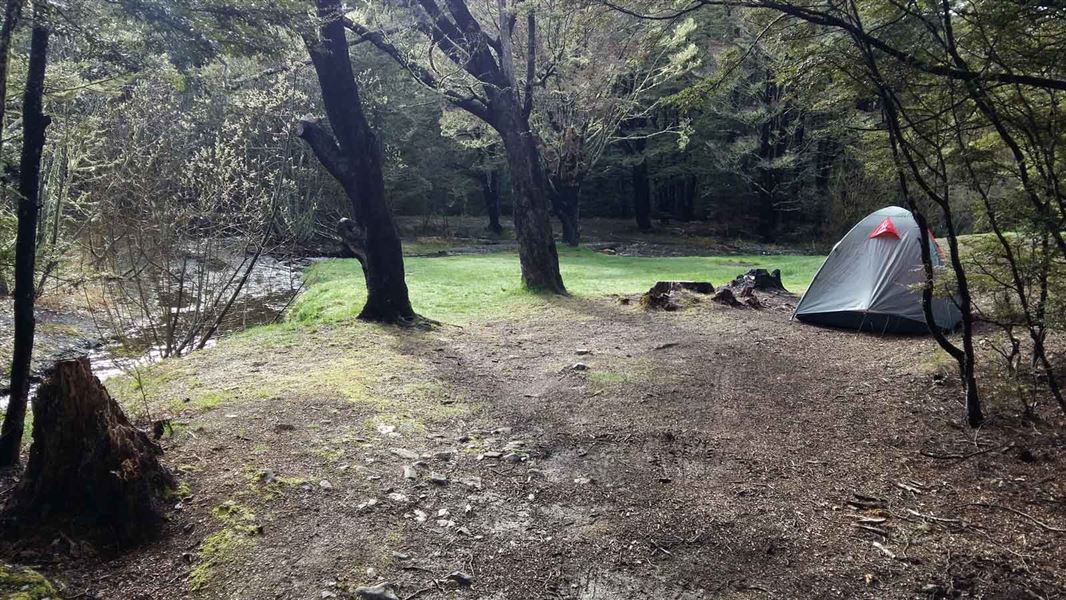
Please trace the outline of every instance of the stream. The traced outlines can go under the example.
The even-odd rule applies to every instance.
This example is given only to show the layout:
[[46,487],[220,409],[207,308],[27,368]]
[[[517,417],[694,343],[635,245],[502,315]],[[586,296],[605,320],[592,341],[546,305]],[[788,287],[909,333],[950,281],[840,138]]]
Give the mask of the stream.
[[[165,353],[165,346],[158,342],[158,324],[176,313],[178,317],[192,310],[194,302],[187,298],[180,307],[164,293],[150,292],[152,309],[158,313],[151,319],[146,318],[125,327],[121,335],[116,335],[114,326],[102,323],[99,310],[87,310],[75,293],[55,298],[47,296],[38,304],[33,363],[34,379],[31,388],[32,399],[41,374],[57,361],[82,356],[89,356],[94,372],[101,381],[127,373],[132,367],[146,365],[161,359]],[[221,322],[217,332],[204,346],[213,345],[219,336],[280,320],[295,296],[302,289],[304,269],[320,259],[280,257],[264,255],[259,257],[229,311]],[[12,303],[6,299],[0,302],[0,359],[6,363],[0,385],[0,408],[6,408],[9,389],[8,373],[13,335]],[[222,263],[212,272],[222,274],[238,265]]]

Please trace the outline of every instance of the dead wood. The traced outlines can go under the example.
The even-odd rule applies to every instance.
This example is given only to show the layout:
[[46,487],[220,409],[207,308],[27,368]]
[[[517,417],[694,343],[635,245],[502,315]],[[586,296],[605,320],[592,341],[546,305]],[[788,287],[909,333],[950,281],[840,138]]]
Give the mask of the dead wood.
[[17,525],[16,535],[36,532],[41,527],[54,527],[79,537],[101,539],[125,545],[151,539],[162,527],[165,498],[176,486],[173,474],[159,462],[163,451],[146,433],[134,427],[92,372],[87,358],[58,362],[40,387],[33,405],[33,440],[25,473],[6,510],[8,521]]
[[680,301],[685,293],[708,295],[714,293],[714,286],[708,282],[676,281],[659,281],[650,290],[641,297],[640,302],[641,306],[649,310],[659,310],[674,311],[680,309],[682,306]]

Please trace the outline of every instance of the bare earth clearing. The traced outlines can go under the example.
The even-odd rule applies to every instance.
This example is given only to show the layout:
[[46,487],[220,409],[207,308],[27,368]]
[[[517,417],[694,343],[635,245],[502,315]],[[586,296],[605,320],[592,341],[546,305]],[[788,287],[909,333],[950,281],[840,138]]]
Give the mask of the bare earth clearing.
[[990,425],[976,434],[959,426],[958,389],[934,383],[933,341],[923,338],[884,338],[789,323],[787,307],[740,311],[703,302],[677,313],[648,313],[614,299],[565,299],[532,318],[411,332],[354,323],[304,330],[297,336],[255,331],[171,364],[150,399],[177,412],[178,431],[165,441],[168,463],[178,468],[188,491],[161,541],[118,558],[78,556],[52,563],[23,552],[19,562],[38,565],[73,598],[347,598],[357,586],[392,581],[398,598],[573,598],[604,600],[646,598],[1066,598],[1063,424],[1009,421],[1013,408],[993,405]]

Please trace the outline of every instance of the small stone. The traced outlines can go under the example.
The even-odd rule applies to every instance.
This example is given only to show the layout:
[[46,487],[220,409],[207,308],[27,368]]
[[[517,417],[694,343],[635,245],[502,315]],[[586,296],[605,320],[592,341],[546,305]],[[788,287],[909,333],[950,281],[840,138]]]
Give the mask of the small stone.
[[420,523],[424,522],[428,516],[425,512],[419,509],[415,509],[414,514],[415,520]]
[[260,482],[265,484],[269,484],[275,481],[276,477],[273,471],[269,469],[264,469],[259,472],[259,478]]
[[449,516],[450,516],[450,512],[447,508],[443,508],[439,510],[438,509],[437,516],[440,518],[445,518]]
[[367,577],[370,579],[377,579],[378,576],[378,572],[376,568],[372,567],[368,567],[366,570]]
[[433,457],[441,461],[449,461],[453,459],[457,451],[451,449],[435,452]]
[[574,479],[574,483],[580,485],[586,485],[591,483],[591,478],[585,477],[579,477],[581,478],[576,478]]
[[469,488],[477,490],[481,490],[483,485],[480,477],[470,477],[459,480],[461,484]]
[[331,591],[325,590],[323,590],[320,594],[320,598],[325,599],[332,598],[336,598],[337,594]]
[[378,432],[382,435],[389,436],[395,433],[396,426],[391,425],[379,424],[376,428]]
[[410,500],[407,495],[397,492],[388,494],[387,496],[390,501],[398,503],[406,503]]
[[383,583],[375,586],[366,586],[357,588],[355,591],[356,596],[363,600],[400,600],[394,592],[390,583]]
[[580,348],[575,351],[575,354],[579,356],[583,356],[592,354],[592,350],[585,348]]
[[571,371],[587,371],[589,368],[587,364],[578,362],[572,365],[570,368]]
[[472,584],[473,580],[472,576],[464,572],[459,571],[455,571],[448,575],[446,578],[457,583],[462,586],[468,586]]
[[397,552],[393,552],[392,555],[394,559],[402,561],[406,561],[410,559],[410,555],[403,553]]
[[403,478],[410,480],[414,480],[418,478],[417,472],[414,467],[410,466],[404,466],[403,471]]
[[493,451],[489,451],[483,453],[484,458],[491,459],[498,459],[503,456],[503,452]]
[[415,452],[407,449],[401,448],[390,448],[390,452],[396,456],[408,461],[415,461],[419,459],[419,455]]
[[428,479],[431,483],[438,485],[447,485],[449,482],[448,478],[443,474],[436,472],[431,472]]
[[324,490],[328,491],[333,489],[333,485],[327,480],[321,480],[319,483],[319,487]]

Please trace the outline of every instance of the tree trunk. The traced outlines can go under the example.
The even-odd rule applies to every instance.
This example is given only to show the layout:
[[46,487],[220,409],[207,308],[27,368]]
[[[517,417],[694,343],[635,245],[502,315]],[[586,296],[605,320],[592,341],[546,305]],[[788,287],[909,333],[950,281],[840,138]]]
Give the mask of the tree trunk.
[[365,115],[351,65],[345,31],[341,19],[343,12],[339,0],[316,0],[321,23],[319,39],[306,39],[309,52],[319,80],[323,101],[332,131],[332,135],[317,123],[304,121],[299,134],[309,145],[319,160],[341,184],[350,200],[356,226],[363,231],[365,242],[365,257],[364,268],[367,290],[367,300],[359,316],[363,320],[392,323],[410,321],[416,317],[410,302],[405,276],[402,246],[386,198],[382,164],[384,159],[382,148]]
[[511,176],[513,191],[515,232],[518,241],[523,285],[532,290],[563,294],[565,290],[559,269],[558,257],[551,226],[545,182],[538,155],[527,122],[524,128],[514,122],[520,116],[512,113],[493,120],[501,125],[495,125],[503,140]]
[[164,523],[163,512],[166,498],[177,485],[172,473],[159,462],[162,450],[146,433],[132,426],[118,405],[91,371],[88,358],[58,362],[52,374],[41,386],[34,404],[33,441],[26,470],[5,515],[20,529],[19,534],[39,534],[41,525],[56,526],[80,537],[89,537],[129,544],[151,539]]
[[499,236],[504,231],[500,221],[500,202],[499,173],[495,170],[490,171],[479,171],[478,176],[481,184],[486,213],[489,221],[488,229],[494,234]]
[[555,187],[553,198],[553,210],[562,225],[562,240],[569,246],[576,247],[580,245],[579,200],[580,189],[579,184],[566,182],[558,182]]
[[11,372],[11,391],[6,414],[0,434],[0,466],[11,466],[19,462],[28,394],[35,326],[34,306],[35,302],[35,266],[41,159],[45,142],[45,131],[50,122],[49,117],[43,114],[42,106],[50,30],[46,21],[45,6],[35,2],[28,69],[23,104],[23,136],[19,180],[18,218],[16,242],[14,310],[14,341]]
[[[6,0],[2,26],[0,26],[0,132],[5,124],[5,113],[7,94],[7,77],[8,73],[11,42],[15,28],[20,18],[25,0]],[[0,150],[2,150],[2,136],[0,136]]]
[[651,210],[651,198],[650,181],[648,175],[647,159],[642,159],[633,165],[631,174],[633,186],[634,208],[635,217],[638,227],[642,231],[648,231],[652,229]]
[[[523,284],[530,290],[560,294],[566,293],[560,272],[557,251],[551,227],[546,178],[542,169],[539,153],[529,122],[529,112],[532,108],[532,88],[527,89],[525,107],[519,104],[511,38],[512,28],[512,15],[505,0],[497,0],[500,32],[500,70],[508,88],[494,91],[489,97],[490,123],[501,136],[511,176],[513,193],[515,230],[518,243]],[[527,59],[532,67],[535,53],[532,11],[529,15],[529,45]]]

